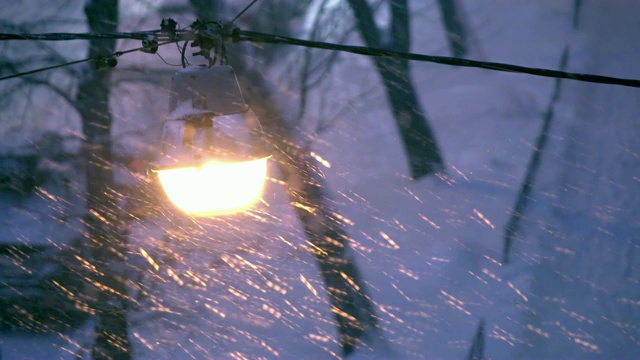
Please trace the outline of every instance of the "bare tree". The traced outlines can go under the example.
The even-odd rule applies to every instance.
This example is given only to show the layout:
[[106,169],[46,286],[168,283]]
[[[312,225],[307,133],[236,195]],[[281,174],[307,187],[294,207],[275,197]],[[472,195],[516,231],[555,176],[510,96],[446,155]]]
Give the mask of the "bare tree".
[[[111,73],[110,69],[97,70],[96,67],[87,66],[78,86],[77,99],[77,109],[82,121],[86,166],[87,195],[86,236],[89,243],[92,261],[96,269],[89,275],[97,291],[95,302],[95,341],[92,351],[92,359],[130,359],[131,355],[126,312],[128,297],[128,291],[122,274],[125,263],[125,250],[126,240],[118,231],[118,211],[115,193],[113,191],[113,158],[111,146],[111,131],[112,119],[109,106],[110,78]],[[84,9],[90,31],[97,33],[117,31],[118,17],[118,0],[94,0],[87,2]],[[102,39],[89,41],[89,58],[107,57],[115,51],[116,40],[112,39]]]
[[[126,316],[127,288],[123,275],[125,238],[119,233],[116,199],[112,167],[111,132],[112,120],[109,107],[110,69],[98,70],[94,65],[103,61],[95,61],[83,67],[66,67],[62,69],[70,80],[68,86],[64,86],[48,77],[38,76],[25,77],[6,91],[9,95],[18,90],[37,87],[46,88],[61,98],[77,112],[81,118],[84,143],[83,154],[86,184],[86,215],[84,222],[87,230],[83,233],[90,257],[86,262],[92,264],[94,270],[82,272],[82,276],[87,284],[91,284],[95,290],[87,293],[96,295],[91,304],[91,312],[95,312],[95,343],[91,352],[94,359],[130,359],[131,355]],[[38,42],[33,50],[17,52],[15,57],[0,61],[0,68],[3,72],[18,73],[35,67],[67,63],[68,59],[59,51],[43,42]],[[118,0],[95,0],[86,2],[84,10],[89,31],[97,33],[117,31],[118,19]],[[116,40],[101,39],[89,41],[88,57],[107,57],[115,51]],[[42,26],[42,20],[13,27],[15,31],[29,33]],[[85,294],[76,294],[76,300],[82,303],[90,296]],[[69,19],[56,18],[54,14],[51,21],[69,22]],[[82,255],[81,251],[74,249],[74,254]],[[5,28],[11,24],[2,24]]]
[[[420,104],[416,90],[411,80],[409,62],[403,59],[383,57],[374,57],[373,60],[384,85],[386,93],[396,124],[404,145],[413,178],[418,179],[443,168],[443,160],[435,136],[428,123],[425,113]],[[386,49],[392,49],[396,51],[409,52],[410,48],[410,22],[408,0],[393,0],[389,1],[391,20],[388,28],[381,28],[375,23],[373,7],[365,0],[347,0],[353,12],[360,34],[368,47]]]

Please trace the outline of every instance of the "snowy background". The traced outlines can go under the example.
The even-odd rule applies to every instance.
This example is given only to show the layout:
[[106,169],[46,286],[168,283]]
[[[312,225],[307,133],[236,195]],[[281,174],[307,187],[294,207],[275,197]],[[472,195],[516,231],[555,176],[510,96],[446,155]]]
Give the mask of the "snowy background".
[[[313,90],[301,128],[308,131],[321,121],[333,120],[312,144],[312,152],[324,160],[323,172],[338,213],[347,219],[350,241],[382,326],[384,339],[358,350],[352,358],[466,358],[480,320],[484,320],[486,358],[507,359],[571,358],[580,359],[628,359],[640,357],[640,123],[640,89],[563,81],[538,173],[509,262],[502,264],[503,235],[551,98],[554,79],[412,62],[412,76],[447,163],[446,173],[412,182],[378,75],[369,59],[343,53],[320,87]],[[133,303],[130,318],[135,359],[272,358],[340,358],[333,317],[316,263],[282,185],[272,181],[265,191],[263,210],[257,215],[195,221],[177,216],[138,219],[129,225]],[[574,0],[494,0],[487,2],[462,1],[476,42],[469,58],[557,69],[565,46],[569,49],[568,71],[640,79],[638,1],[583,1],[577,29],[573,25]],[[144,156],[159,133],[159,120],[166,114],[167,94],[126,83],[113,95],[115,146],[119,151]],[[79,119],[48,93],[37,94],[2,109],[0,125],[3,152],[15,152],[35,142],[44,131],[56,129],[68,137],[79,132]],[[45,334],[6,331],[0,334],[1,359],[72,358],[79,348],[91,346],[92,324],[90,319],[76,330]],[[59,213],[50,197],[40,196],[19,205],[2,205],[2,241],[64,238],[77,224],[52,220],[48,212]],[[413,30],[412,53],[449,55],[435,2],[411,1]],[[121,1],[122,30],[153,28],[160,17],[146,1]],[[285,74],[301,50],[292,50],[266,76],[282,88],[281,101],[295,115],[297,99]],[[161,60],[143,54],[121,58],[119,67],[150,64],[162,70]],[[27,17],[42,11],[29,1],[8,9]],[[74,194],[57,186],[49,192],[73,203]],[[82,19],[81,9],[69,7],[68,18]],[[160,51],[175,62],[175,50]],[[357,35],[348,42],[359,44]],[[173,69],[165,74],[166,85]],[[65,144],[73,151],[73,140]]]

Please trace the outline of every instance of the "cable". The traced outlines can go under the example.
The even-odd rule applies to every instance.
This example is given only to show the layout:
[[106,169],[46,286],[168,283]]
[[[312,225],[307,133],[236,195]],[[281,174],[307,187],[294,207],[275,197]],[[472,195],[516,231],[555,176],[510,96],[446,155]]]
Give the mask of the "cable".
[[230,23],[232,24],[240,17],[250,8],[259,0],[254,0],[248,5],[233,18]]
[[315,48],[346,52],[362,55],[380,57],[397,58],[409,60],[436,63],[457,66],[479,68],[497,71],[523,73],[537,76],[566,79],[587,82],[617,85],[640,88],[640,80],[620,78],[596,75],[575,73],[546,69],[521,66],[502,63],[480,61],[458,58],[408,53],[359,46],[343,45],[299,39],[236,29],[231,36],[236,41],[248,41],[256,43],[282,44]]
[[[2,81],[10,79],[29,75],[54,69],[73,65],[86,62],[95,61],[105,58],[105,55],[101,57],[87,58],[85,59],[77,60],[66,63],[51,66],[32,70],[25,72],[9,75],[8,76],[0,77],[0,81]],[[123,51],[115,52],[106,57],[119,57],[126,54],[133,52],[140,51],[148,47],[143,46],[141,47],[135,48]],[[178,40],[171,40],[163,43],[159,43],[158,46],[162,46],[168,44],[176,42]]]
[[[282,44],[346,52],[368,56],[396,58],[464,67],[480,68],[497,71],[529,74],[536,76],[574,80],[585,82],[617,85],[640,88],[640,80],[576,73],[539,68],[535,68],[502,63],[479,61],[459,58],[409,53],[360,46],[344,45],[305,40],[250,31],[245,31],[229,26],[219,26],[216,35],[225,38],[231,38],[234,42],[245,41],[260,43]],[[50,41],[65,40],[107,39],[111,38],[144,40],[150,35],[156,36],[162,33],[162,30],[127,33],[76,33],[26,34],[0,34],[0,40],[46,40]],[[73,62],[30,71],[20,74],[16,74],[0,78],[0,81],[8,79],[75,64],[86,61],[91,61],[96,59],[85,59]],[[177,35],[165,44],[180,41],[195,40],[194,31],[177,31]],[[254,0],[235,17],[234,21],[258,1]],[[186,64],[184,55],[185,47],[183,47],[182,61],[184,67]]]
[[181,49],[181,63],[183,68],[186,68],[188,64],[185,54],[188,43],[188,39],[187,41],[186,39]]
[[182,65],[180,64],[172,64],[168,62],[158,53],[155,54],[166,64],[170,66],[179,67]]
[[160,34],[161,30],[153,30],[151,31],[146,31],[127,33],[116,32],[108,33],[56,33],[34,34],[14,34],[0,33],[0,41],[5,40],[30,40],[53,41],[81,40],[104,39],[125,39],[144,40],[150,35]]
[[87,59],[78,60],[62,64],[55,65],[43,68],[41,68],[25,72],[10,75],[2,77],[0,77],[0,81],[2,81],[10,79],[29,75],[54,69],[64,67],[81,63],[94,60],[92,57]]

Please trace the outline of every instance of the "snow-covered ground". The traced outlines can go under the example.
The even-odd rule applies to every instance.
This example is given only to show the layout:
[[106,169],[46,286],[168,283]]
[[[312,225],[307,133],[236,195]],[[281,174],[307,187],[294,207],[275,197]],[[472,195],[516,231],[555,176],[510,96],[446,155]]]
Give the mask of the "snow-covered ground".
[[[313,145],[313,151],[329,163],[322,169],[338,211],[351,224],[348,229],[356,259],[376,307],[385,341],[358,350],[352,358],[420,358],[465,359],[480,319],[485,319],[485,358],[507,359],[572,358],[632,359],[640,355],[640,163],[640,93],[638,89],[563,81],[542,163],[523,222],[520,238],[513,244],[510,263],[502,264],[503,229],[510,215],[550,99],[555,80],[422,63],[412,63],[414,80],[447,162],[447,174],[412,182],[381,86],[370,59],[342,54],[328,81],[310,95],[306,124],[341,114]],[[131,257],[144,271],[131,275],[136,303],[130,317],[135,359],[272,358],[340,358],[333,317],[314,257],[281,185],[270,182],[260,214],[202,221],[179,218],[145,219],[131,229]],[[563,48],[570,46],[567,70],[640,79],[638,3],[633,1],[584,2],[577,30],[572,25],[574,0],[553,1],[495,0],[489,3],[463,2],[478,43],[473,55],[487,60],[558,69]],[[90,344],[90,324],[76,333],[50,336],[16,334],[0,337],[1,359],[71,358],[70,354]],[[412,1],[414,34],[412,52],[447,54],[435,2]]]

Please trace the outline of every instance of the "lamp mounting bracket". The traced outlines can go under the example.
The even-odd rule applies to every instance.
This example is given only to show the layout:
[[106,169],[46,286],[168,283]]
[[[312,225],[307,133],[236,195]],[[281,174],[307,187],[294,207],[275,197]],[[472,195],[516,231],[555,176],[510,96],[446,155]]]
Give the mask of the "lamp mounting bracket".
[[190,26],[193,30],[193,35],[194,39],[190,46],[199,48],[198,51],[193,52],[193,56],[202,56],[209,61],[209,66],[213,66],[218,59],[220,65],[227,65],[227,60],[225,44],[225,39],[229,38],[234,31],[234,27],[233,23],[220,21],[202,21],[198,19]]

